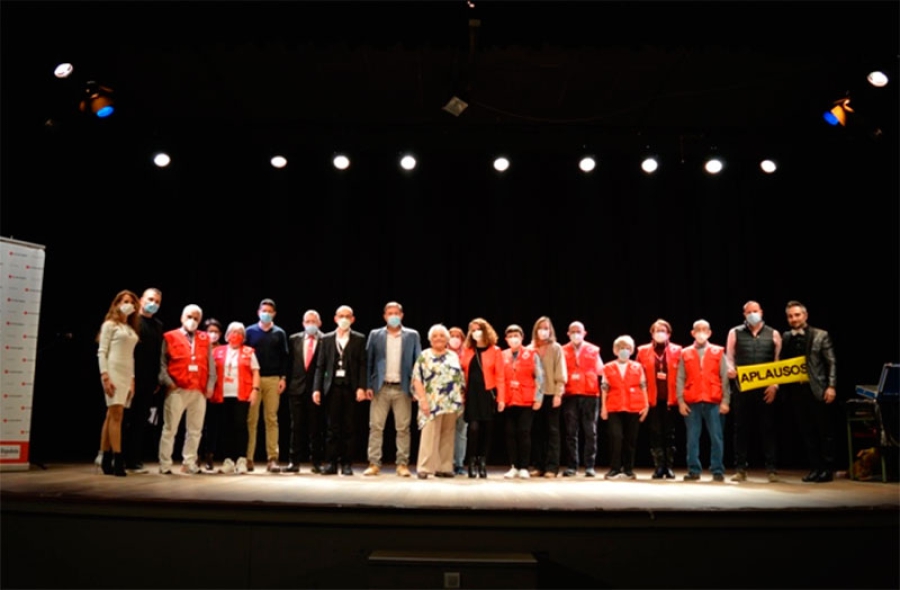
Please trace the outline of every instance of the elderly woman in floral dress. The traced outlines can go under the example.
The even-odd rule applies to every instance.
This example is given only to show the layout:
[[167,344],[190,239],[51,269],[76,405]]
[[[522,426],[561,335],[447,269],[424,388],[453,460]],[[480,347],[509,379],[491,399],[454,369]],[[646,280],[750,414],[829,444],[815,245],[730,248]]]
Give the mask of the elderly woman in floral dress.
[[449,332],[445,326],[437,324],[428,329],[428,337],[431,347],[421,352],[413,367],[413,380],[414,396],[418,403],[418,425],[421,431],[417,468],[417,477],[424,480],[431,474],[440,477],[453,477],[453,458],[456,420],[462,410],[464,376],[458,355],[448,348]]

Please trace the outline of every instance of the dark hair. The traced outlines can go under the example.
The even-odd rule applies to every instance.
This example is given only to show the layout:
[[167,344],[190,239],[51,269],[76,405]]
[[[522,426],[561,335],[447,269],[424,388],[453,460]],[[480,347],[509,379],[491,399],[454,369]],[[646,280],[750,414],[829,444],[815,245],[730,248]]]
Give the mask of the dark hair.
[[274,309],[272,310],[277,310],[277,308],[275,302],[270,298],[264,298],[260,303],[258,307],[260,308],[265,305],[269,305]]
[[220,321],[215,318],[209,318],[203,322],[204,328],[208,330],[209,326],[214,326],[218,328],[219,332],[224,334],[224,330],[222,325]]

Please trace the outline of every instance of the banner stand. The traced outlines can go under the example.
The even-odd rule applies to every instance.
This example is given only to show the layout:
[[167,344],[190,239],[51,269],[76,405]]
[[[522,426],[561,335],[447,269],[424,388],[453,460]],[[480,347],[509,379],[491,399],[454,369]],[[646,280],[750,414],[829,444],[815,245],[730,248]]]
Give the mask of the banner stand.
[[38,335],[45,256],[45,247],[0,236],[0,347],[0,419],[0,471],[20,471],[29,469],[29,451],[35,366],[38,347]]

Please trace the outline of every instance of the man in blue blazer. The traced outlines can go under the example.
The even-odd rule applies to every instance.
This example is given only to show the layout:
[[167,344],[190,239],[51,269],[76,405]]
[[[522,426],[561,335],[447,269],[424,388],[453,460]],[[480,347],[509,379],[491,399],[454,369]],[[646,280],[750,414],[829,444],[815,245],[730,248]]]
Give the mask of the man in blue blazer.
[[410,443],[410,426],[412,413],[411,390],[411,381],[413,365],[421,352],[421,341],[418,331],[402,326],[403,310],[400,303],[393,301],[386,304],[384,308],[385,327],[371,330],[366,344],[368,385],[366,396],[371,402],[368,447],[369,466],[363,473],[367,476],[379,475],[382,463],[383,433],[389,412],[393,411],[396,434],[396,472],[398,476],[409,477]]

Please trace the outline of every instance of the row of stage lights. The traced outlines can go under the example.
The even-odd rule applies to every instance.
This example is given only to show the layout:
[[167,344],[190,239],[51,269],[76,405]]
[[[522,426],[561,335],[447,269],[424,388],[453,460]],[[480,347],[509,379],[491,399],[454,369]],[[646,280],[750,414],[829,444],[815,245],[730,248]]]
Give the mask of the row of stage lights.
[[[717,157],[710,157],[703,165],[704,172],[714,175],[720,173],[724,168],[724,161]],[[412,172],[417,166],[418,162],[412,154],[403,154],[398,162],[403,171]],[[642,171],[647,174],[652,174],[659,169],[659,161],[653,157],[648,157],[641,162],[640,166]],[[166,168],[173,162],[170,155],[164,152],[159,152],[153,155],[153,163],[160,168]],[[349,157],[343,154],[336,154],[332,161],[334,168],[341,171],[347,170],[351,163]],[[578,168],[585,173],[591,173],[597,166],[596,160],[592,157],[583,157],[578,164]],[[511,164],[509,158],[500,156],[493,161],[493,168],[501,174],[509,169]],[[760,170],[764,173],[772,175],[779,167],[774,160],[764,159],[759,162]],[[285,169],[288,163],[287,158],[281,155],[275,155],[270,160],[271,166],[276,169]]]

